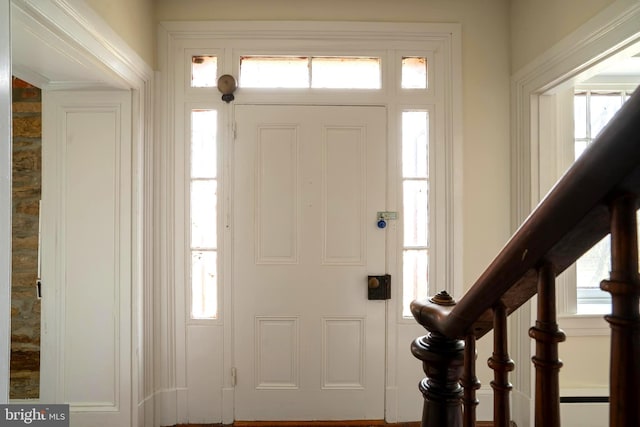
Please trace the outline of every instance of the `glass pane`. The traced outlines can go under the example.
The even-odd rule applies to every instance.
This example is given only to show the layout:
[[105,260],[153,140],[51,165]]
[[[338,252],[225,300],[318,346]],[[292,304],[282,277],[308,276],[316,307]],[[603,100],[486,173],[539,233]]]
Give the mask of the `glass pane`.
[[206,248],[213,249],[217,247],[217,196],[216,192],[218,183],[214,180],[200,180],[191,182],[191,248]]
[[427,89],[427,60],[423,57],[402,57],[402,76],[401,87],[407,89]]
[[191,317],[195,319],[212,319],[217,317],[217,253],[213,251],[199,251],[192,252],[191,279],[192,284],[191,289]]
[[337,57],[314,57],[311,62],[312,72],[312,88],[338,88],[361,89],[381,89],[381,81],[380,58]]
[[576,159],[582,154],[589,144],[589,140],[577,140],[575,141],[574,152],[574,159]]
[[191,73],[191,87],[213,87],[217,86],[217,57],[213,56],[192,56]]
[[428,278],[429,274],[428,267],[428,250],[405,250],[403,254],[403,317],[412,317],[410,310],[410,301],[424,299],[428,297]]
[[308,67],[309,59],[305,57],[241,57],[240,78],[239,86],[249,88],[309,88],[309,69]]
[[428,181],[420,180],[422,181],[406,181],[403,183],[404,243],[405,247],[428,247],[429,218],[428,193]]
[[604,238],[581,257],[577,262],[576,275],[577,273],[577,288],[599,288],[600,281],[609,277],[610,267],[610,236]]
[[574,130],[575,138],[587,138],[587,113],[586,94],[579,94],[574,97]]
[[215,178],[217,173],[217,111],[213,110],[193,110],[191,116],[191,178]]
[[590,103],[591,129],[591,137],[595,138],[609,121],[621,106],[622,102],[620,94],[592,94]]
[[424,178],[428,178],[429,162],[429,143],[428,139],[429,133],[429,119],[428,112],[424,111],[407,111],[402,113],[402,163],[403,177]]

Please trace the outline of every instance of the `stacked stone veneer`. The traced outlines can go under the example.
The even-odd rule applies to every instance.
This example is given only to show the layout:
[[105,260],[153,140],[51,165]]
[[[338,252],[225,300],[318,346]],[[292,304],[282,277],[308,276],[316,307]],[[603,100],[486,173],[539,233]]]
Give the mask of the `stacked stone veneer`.
[[12,253],[11,349],[10,372],[10,399],[26,399],[39,397],[40,336],[40,315],[41,305],[36,295],[39,219],[39,201],[41,197],[41,122],[41,90],[17,78],[13,78],[13,203],[12,220],[13,224]]

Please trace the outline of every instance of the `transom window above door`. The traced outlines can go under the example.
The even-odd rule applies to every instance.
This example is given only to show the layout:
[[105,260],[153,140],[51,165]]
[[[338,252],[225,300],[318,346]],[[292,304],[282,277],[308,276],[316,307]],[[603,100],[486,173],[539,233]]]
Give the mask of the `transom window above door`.
[[[378,57],[358,56],[290,56],[248,55],[240,57],[240,87],[248,88],[333,89],[362,89],[377,90],[383,87],[382,65],[382,59]],[[403,57],[401,66],[402,80],[401,85],[403,89],[427,89],[427,57]]]
[[380,89],[382,85],[381,78],[381,59],[376,57],[275,56],[241,56],[240,61],[240,87],[253,88],[304,88],[327,89]]

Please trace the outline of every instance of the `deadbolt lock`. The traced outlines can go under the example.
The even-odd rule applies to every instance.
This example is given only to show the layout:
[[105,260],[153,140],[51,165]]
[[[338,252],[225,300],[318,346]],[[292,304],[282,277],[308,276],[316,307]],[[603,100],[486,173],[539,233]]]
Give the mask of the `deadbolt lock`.
[[368,290],[368,300],[386,300],[391,298],[391,276],[387,274],[380,276],[368,276],[368,282],[367,280]]

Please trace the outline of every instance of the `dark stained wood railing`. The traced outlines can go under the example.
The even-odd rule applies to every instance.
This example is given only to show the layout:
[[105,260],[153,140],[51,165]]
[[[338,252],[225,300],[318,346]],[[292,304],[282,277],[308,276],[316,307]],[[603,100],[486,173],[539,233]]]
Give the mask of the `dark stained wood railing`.
[[601,287],[612,294],[612,314],[605,317],[611,326],[611,350],[610,427],[640,426],[640,331],[638,254],[636,214],[640,192],[640,91],[636,91],[597,138],[564,175],[514,234],[490,265],[456,304],[445,292],[427,300],[413,301],[411,309],[416,321],[428,330],[428,334],[415,340],[412,346],[412,353],[422,361],[426,376],[419,386],[425,400],[422,427],[471,427],[475,425],[475,391],[478,387],[475,371],[475,341],[494,328],[494,351],[489,363],[494,370],[494,422],[496,426],[507,426],[509,421],[509,389],[508,373],[513,367],[507,351],[506,317],[538,293],[538,318],[529,335],[536,341],[536,353],[532,358],[536,371],[535,426],[560,427],[558,373],[561,366],[557,344],[565,339],[556,322],[555,278],[607,234],[612,233],[612,270],[610,279],[603,281]]

